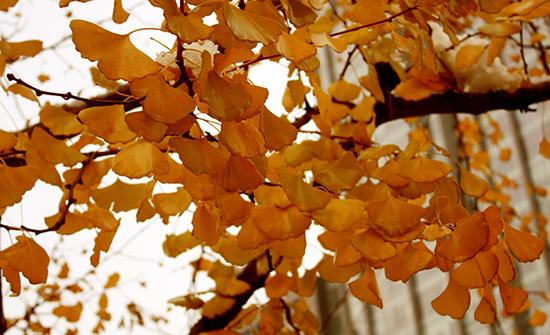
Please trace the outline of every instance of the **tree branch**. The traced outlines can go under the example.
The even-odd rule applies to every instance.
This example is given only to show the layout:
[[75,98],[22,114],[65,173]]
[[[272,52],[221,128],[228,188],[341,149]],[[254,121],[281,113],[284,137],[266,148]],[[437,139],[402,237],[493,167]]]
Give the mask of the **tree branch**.
[[376,115],[376,126],[390,121],[405,118],[423,116],[431,114],[444,114],[449,113],[453,114],[464,113],[478,115],[491,111],[501,109],[513,111],[517,110],[526,111],[533,111],[528,106],[532,104],[545,101],[550,99],[550,82],[544,82],[528,88],[519,89],[512,93],[507,91],[502,91],[482,93],[464,93],[451,91],[441,94],[436,94],[424,99],[417,101],[409,101],[399,98],[393,97],[389,103],[385,103],[377,102],[374,108]]

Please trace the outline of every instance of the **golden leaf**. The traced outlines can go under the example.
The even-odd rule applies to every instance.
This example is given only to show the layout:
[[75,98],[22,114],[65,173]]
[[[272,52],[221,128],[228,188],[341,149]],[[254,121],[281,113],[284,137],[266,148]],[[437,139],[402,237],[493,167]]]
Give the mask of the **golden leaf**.
[[42,41],[36,40],[31,40],[20,42],[9,42],[3,39],[0,39],[0,52],[10,60],[15,61],[23,56],[33,57],[43,50]]
[[457,281],[461,285],[470,289],[483,287],[493,279],[497,272],[499,263],[495,254],[490,251],[486,252],[480,252],[475,257],[464,262],[451,272],[451,277]]
[[169,173],[169,165],[167,155],[163,153],[154,145],[149,142],[143,141],[145,142],[137,142],[125,148],[118,153],[116,155],[113,160],[112,170],[120,176],[124,176],[130,178],[140,178],[148,175],[152,173],[156,175],[161,175]]
[[291,259],[301,260],[305,253],[307,244],[306,239],[305,233],[296,238],[290,238],[284,241],[278,240],[274,240],[269,243],[271,248],[279,255],[286,258]]
[[289,199],[293,204],[297,206],[300,211],[311,211],[324,208],[328,204],[331,199],[330,193],[315,188],[304,181],[300,176],[296,176],[289,172],[284,170],[279,170],[279,175],[281,184]]
[[81,314],[83,307],[82,302],[78,302],[77,304],[73,306],[69,306],[61,305],[53,309],[52,313],[57,316],[60,317],[65,317],[68,322],[73,322],[71,323],[78,322],[80,319]]
[[247,158],[250,158],[255,156],[264,154],[266,150],[264,146],[265,142],[264,138],[261,132],[255,127],[243,122],[222,122],[222,126],[219,138],[220,142],[234,155],[240,155]]
[[106,77],[113,80],[123,79],[129,81],[149,75],[157,73],[159,68],[156,63],[132,44],[129,35],[119,35],[108,31],[92,23],[81,20],[72,20],[70,24],[72,32],[72,39],[77,49],[83,57],[91,61],[98,61],[97,66]]
[[412,180],[416,182],[434,182],[446,176],[452,171],[452,167],[448,164],[440,161],[426,158],[421,156],[418,156],[412,159],[403,161],[399,163],[395,170],[396,173],[401,176]]
[[[331,48],[338,53],[344,52],[347,48],[348,44],[346,40],[341,38],[337,39],[337,38],[330,37],[327,33],[321,33],[319,34],[315,33],[311,33],[310,37],[315,46],[319,47],[323,47],[327,45]],[[299,1],[293,0],[297,2]]]
[[166,235],[166,239],[163,243],[163,249],[165,254],[169,257],[175,258],[182,253],[193,248],[201,243],[201,242],[194,237],[191,232],[187,231],[185,233],[178,235]]
[[461,70],[469,67],[473,65],[478,62],[485,50],[484,46],[476,45],[466,45],[459,49],[456,55],[456,64],[457,70]]
[[139,112],[135,112],[129,113],[125,115],[125,122],[130,129],[132,131],[146,140],[150,142],[154,142],[158,143],[162,141],[168,131],[168,127],[166,124],[156,121],[145,112],[140,110]]
[[268,149],[277,150],[281,150],[286,146],[291,145],[296,139],[298,131],[291,123],[276,116],[267,109],[264,106],[260,111],[260,128],[259,128],[263,135],[265,140],[265,147]]
[[230,309],[235,304],[235,300],[231,298],[223,297],[217,294],[212,299],[206,302],[203,306],[202,313],[203,311],[203,316],[210,319],[214,319],[216,316],[221,315]]
[[276,45],[277,51],[286,58],[292,62],[297,64],[301,62],[314,56],[317,52],[317,48],[312,45],[307,43],[299,38],[289,34],[283,31]]
[[453,262],[463,262],[474,257],[477,253],[485,247],[488,242],[489,232],[490,230],[485,221],[485,217],[484,213],[480,212],[460,221],[455,229],[453,234],[435,250],[439,255]]
[[17,242],[5,253],[5,257],[11,268],[22,273],[27,278],[31,284],[42,284],[46,282],[48,275],[48,267],[50,259],[45,250],[32,239],[25,236],[25,235],[16,236]]
[[546,158],[550,159],[550,143],[546,138],[544,135],[543,138],[539,145],[539,153]]
[[203,204],[198,206],[193,215],[193,221],[192,219],[193,228],[192,232],[195,237],[199,240],[206,242],[208,245],[213,246],[217,244],[219,239],[218,224],[218,220],[208,208]]
[[535,309],[535,310],[529,319],[529,323],[532,327],[541,326],[546,322],[546,317],[547,319],[546,313],[538,309]]
[[344,267],[334,266],[332,256],[322,263],[319,269],[319,274],[323,280],[333,283],[342,283],[346,282],[356,275],[361,271],[362,267],[361,262],[358,262],[352,265]]
[[371,267],[367,266],[364,271],[362,275],[356,280],[348,284],[350,291],[354,296],[360,300],[367,302],[381,309],[383,308],[383,304],[374,271]]
[[461,173],[460,178],[460,186],[464,193],[477,198],[481,197],[489,190],[489,186],[487,182],[478,176],[460,166]]
[[224,19],[232,33],[240,40],[245,40],[251,42],[262,42],[265,46],[276,42],[283,31],[282,25],[277,21],[270,18],[241,10],[237,8],[229,3],[225,3],[223,7],[223,13]]
[[105,209],[111,209],[111,205],[115,204],[112,209],[115,212],[128,211],[137,208],[146,195],[145,191],[146,189],[146,184],[129,184],[117,179],[112,185],[100,189],[92,190],[92,196],[95,202],[101,207]]
[[16,83],[9,86],[7,89],[8,92],[12,92],[32,101],[34,101],[40,104],[40,103],[34,91],[27,87],[23,85],[19,84]]
[[421,223],[420,219],[424,216],[425,210],[422,206],[407,203],[394,198],[390,193],[382,200],[376,200],[367,202],[365,207],[368,213],[369,218],[376,229],[380,230],[384,233],[391,236],[400,235],[404,235],[416,229]]
[[216,178],[222,171],[230,155],[229,153],[213,146],[207,141],[202,139],[196,140],[186,139],[179,137],[172,137],[168,143],[175,149],[186,168],[197,175],[202,174],[208,174]]
[[229,297],[238,295],[242,294],[246,292],[251,288],[250,284],[244,281],[235,278],[219,277],[215,278],[216,286],[216,291],[223,296]]
[[477,321],[481,323],[485,323],[494,324],[497,320],[497,312],[496,301],[495,301],[491,285],[487,284],[483,290],[483,295],[481,300],[479,304],[474,313],[474,317]]
[[53,164],[57,164],[61,163],[66,166],[69,167],[73,166],[80,162],[83,162],[86,158],[86,156],[74,149],[68,146],[64,141],[56,139],[44,130],[38,127],[35,127],[32,132],[31,139],[38,149],[38,153],[42,159]]
[[411,52],[412,48],[411,42],[406,38],[400,35],[394,31],[391,31],[391,36],[395,45],[396,49],[401,53],[407,53]]
[[506,37],[517,33],[521,31],[521,26],[518,24],[506,22],[494,22],[490,23],[487,23],[479,27],[479,31],[485,34],[497,37]]
[[319,172],[315,174],[315,180],[331,191],[336,192],[352,189],[363,175],[362,169],[355,156],[352,152],[346,151],[333,166],[328,169]]
[[317,223],[334,232],[340,232],[346,230],[359,221],[362,216],[361,214],[364,209],[365,202],[354,199],[342,199],[332,198],[328,204],[322,209],[312,212],[312,217]]
[[388,242],[374,229],[369,229],[351,238],[351,243],[361,254],[364,258],[371,262],[386,261],[396,256],[397,250],[393,243]]
[[126,12],[122,5],[122,0],[114,0],[114,6],[112,18],[115,23],[120,24],[126,22],[130,14]]
[[515,229],[506,223],[504,226],[504,235],[508,246],[516,259],[521,262],[531,262],[539,258],[545,248],[545,242],[540,238],[525,232]]
[[469,290],[456,282],[453,278],[449,278],[449,283],[443,292],[435,299],[431,303],[434,310],[439,314],[443,316],[447,315],[454,319],[462,319],[467,311],[470,304],[470,295]]
[[170,193],[158,193],[153,196],[153,202],[156,208],[162,211],[163,213],[171,216],[176,215],[180,215],[187,210],[193,199],[189,192],[182,187],[178,187],[176,192]]
[[76,115],[65,111],[59,107],[51,105],[48,102],[40,111],[40,120],[49,130],[52,135],[57,136],[69,136],[77,134],[82,131],[82,124],[78,120]]
[[236,156],[230,155],[226,163],[218,177],[218,185],[228,191],[234,192],[237,191],[241,192],[244,191],[253,190],[263,183],[264,179],[249,160],[239,155]]
[[327,92],[336,100],[342,102],[348,102],[358,98],[361,92],[361,88],[356,85],[343,80],[333,82],[327,89]]
[[309,216],[300,212],[296,206],[290,206],[286,208],[279,208],[270,204],[262,204],[254,206],[251,212],[254,224],[266,234],[270,238],[274,240],[285,240],[289,238],[296,238],[303,234],[309,227],[311,223],[311,220]]
[[125,113],[123,105],[113,105],[107,106],[92,107],[81,110],[78,116],[81,122],[88,126],[89,130],[95,135],[102,138],[109,143],[127,143],[135,139],[136,135],[128,126],[125,121]]
[[15,146],[16,145],[18,141],[16,136],[11,133],[5,131],[0,129],[0,152],[3,151],[8,150]]
[[396,256],[385,262],[385,274],[387,278],[393,281],[401,281],[405,284],[411,276],[419,271],[429,268],[434,258],[434,254],[428,249],[422,241],[418,241],[409,244],[405,247],[398,248],[398,252]]
[[524,304],[528,298],[528,294],[525,290],[513,287],[508,285],[497,275],[498,280],[499,290],[500,294],[505,310],[508,315],[512,315],[516,313]]
[[143,78],[134,80],[131,85],[131,89],[132,93],[141,96],[146,96],[141,103],[145,112],[155,121],[168,124],[172,124],[185,117],[195,110],[196,104],[194,100],[186,92],[168,85],[163,78],[162,74],[157,74],[153,75],[149,75]]

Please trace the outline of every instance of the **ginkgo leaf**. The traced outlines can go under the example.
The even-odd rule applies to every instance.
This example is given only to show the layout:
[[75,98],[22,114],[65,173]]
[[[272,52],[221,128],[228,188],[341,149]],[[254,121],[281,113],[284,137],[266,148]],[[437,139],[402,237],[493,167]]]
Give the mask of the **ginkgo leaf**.
[[268,149],[277,150],[281,150],[286,146],[291,145],[296,139],[298,131],[291,123],[276,116],[267,109],[264,106],[260,111],[260,125],[259,129],[263,134],[265,141],[265,147]]
[[483,196],[490,188],[488,183],[484,180],[478,176],[460,166],[461,173],[460,178],[460,186],[464,193],[471,196],[478,198]]
[[12,92],[32,101],[39,103],[38,97],[36,95],[34,91],[27,87],[23,85],[17,83],[9,86],[7,89],[8,92]]
[[253,249],[244,249],[240,248],[234,236],[222,236],[218,244],[219,252],[225,261],[234,265],[243,266],[247,264],[262,254],[268,249],[268,245],[263,245]]
[[279,170],[279,175],[281,184],[289,199],[293,204],[297,206],[300,211],[311,211],[325,208],[331,199],[330,193],[315,188],[304,181],[300,176],[296,176],[289,172],[284,170]]
[[285,240],[289,238],[296,238],[303,234],[311,224],[311,220],[309,216],[299,211],[296,206],[290,206],[286,208],[279,208],[270,204],[262,204],[254,207],[251,212],[254,224],[266,234],[270,238],[274,240]]
[[21,290],[21,285],[20,272],[13,269],[5,258],[5,254],[11,247],[0,252],[0,268],[2,271],[2,275],[10,285],[10,290],[11,292],[10,297],[20,296]]
[[351,245],[350,241],[346,241],[339,245],[336,249],[334,257],[334,266],[349,266],[354,264],[362,259],[362,255]]
[[529,324],[533,327],[535,327],[543,325],[546,321],[547,318],[546,313],[538,309],[535,309],[535,310],[529,319]]
[[36,55],[43,50],[43,42],[38,40],[31,40],[20,42],[8,42],[2,38],[0,41],[0,52],[5,56],[12,61],[15,61],[24,56],[32,57]]
[[108,252],[110,248],[112,242],[118,228],[118,225],[112,229],[101,229],[95,239],[95,244],[93,249],[93,253],[90,257],[90,263],[93,267],[97,267],[99,264],[101,252]]
[[141,141],[133,144],[125,148],[115,155],[112,168],[114,172],[121,176],[124,176],[130,178],[140,178],[148,175],[152,173],[156,175],[161,175],[169,173],[169,165],[167,155],[163,153],[154,145],[149,142]]
[[548,159],[550,159],[550,143],[546,138],[544,135],[543,138],[539,145],[539,153],[543,156]]
[[485,323],[494,324],[497,320],[497,311],[496,302],[493,293],[491,285],[487,284],[483,290],[483,295],[479,304],[474,313],[474,318],[481,323]]
[[435,299],[431,303],[432,307],[437,313],[443,316],[447,315],[454,319],[462,319],[469,307],[470,303],[470,295],[469,290],[456,282],[453,278],[449,278],[449,283],[443,292]]
[[145,192],[146,188],[146,184],[129,184],[118,179],[111,185],[100,189],[92,190],[92,196],[95,202],[101,207],[109,210],[114,203],[112,210],[115,212],[128,211],[137,208],[146,195]]
[[[344,52],[347,48],[348,44],[345,39],[338,39],[331,37],[325,33],[317,34],[319,33],[311,33],[310,37],[313,43],[318,47],[323,47],[327,45],[331,48],[338,53]],[[293,0],[297,2],[299,1]]]
[[145,112],[155,121],[170,124],[174,123],[188,115],[196,109],[196,103],[188,94],[181,90],[173,87],[166,83],[161,73],[155,75],[149,75],[143,78],[134,80],[131,85],[131,89],[132,93],[141,96],[146,96],[141,103]]
[[335,100],[342,102],[348,102],[358,98],[361,92],[361,88],[356,85],[343,80],[333,82],[327,89],[327,91]]
[[78,322],[80,319],[81,314],[83,307],[82,302],[78,302],[76,305],[72,306],[60,305],[57,307],[53,309],[52,313],[57,316],[60,317],[65,317],[68,322],[73,322],[71,323]]
[[212,299],[206,302],[203,306],[203,316],[210,319],[214,319],[216,316],[221,315],[231,308],[235,304],[235,300],[231,298],[225,297],[220,296],[222,295],[216,294]]
[[113,105],[107,106],[92,107],[81,110],[78,116],[81,122],[88,126],[89,130],[94,134],[103,139],[109,143],[127,143],[135,139],[136,135],[128,126],[125,121],[125,113],[123,105]]
[[27,237],[24,235],[15,236],[18,242],[7,252],[5,253],[5,257],[11,268],[22,273],[27,278],[31,284],[42,284],[46,282],[48,275],[48,267],[50,259],[45,250],[32,239]]
[[383,181],[392,187],[403,187],[409,185],[412,181],[408,178],[403,177],[395,172],[398,164],[394,159],[390,159],[383,165],[377,168],[371,172],[371,176],[381,181]]
[[470,67],[479,61],[485,50],[484,46],[476,45],[466,45],[459,49],[456,55],[456,64],[457,70],[461,70]]
[[276,45],[277,51],[286,58],[292,62],[299,63],[314,56],[317,52],[317,48],[313,45],[309,44],[298,38],[285,32],[282,32]]
[[391,236],[398,235],[404,235],[416,229],[421,223],[420,219],[422,218],[426,210],[421,206],[404,202],[395,198],[389,193],[383,200],[376,200],[367,202],[365,207],[368,213],[369,218],[376,229],[378,229],[384,233]]
[[507,283],[515,279],[516,275],[516,271],[512,257],[508,252],[506,247],[504,245],[504,240],[501,240],[492,250],[495,254],[499,260],[498,275],[505,283]]
[[244,122],[222,122],[222,126],[219,137],[220,142],[227,147],[230,152],[234,155],[240,155],[248,158],[263,154],[265,153],[265,141],[261,132],[256,128]]
[[130,14],[126,12],[122,5],[122,0],[114,0],[114,6],[112,18],[115,23],[120,24],[126,22]]
[[125,121],[131,131],[142,137],[147,141],[159,143],[164,139],[166,134],[168,131],[168,127],[166,124],[156,121],[152,118],[144,111],[129,113],[125,115]]
[[279,22],[264,16],[262,16],[241,10],[229,3],[225,3],[223,7],[223,13],[224,19],[232,33],[234,34],[237,39],[253,42],[260,42],[267,45],[277,42],[279,36],[283,32],[283,28]]
[[334,232],[340,232],[346,230],[359,221],[362,217],[361,213],[364,209],[365,202],[355,199],[342,199],[332,198],[328,204],[322,209],[312,212],[312,217],[317,223]]
[[276,273],[275,276],[270,277],[266,280],[265,287],[266,294],[268,298],[273,299],[278,299],[283,297],[287,295],[290,289],[295,283],[294,278],[288,276],[280,273]]
[[339,158],[335,165],[326,170],[321,171],[315,174],[315,180],[333,192],[339,192],[353,188],[362,176],[363,174],[361,167],[353,153],[347,151]]
[[400,35],[394,31],[391,31],[391,36],[395,45],[396,49],[401,53],[408,53],[412,50],[412,46],[410,41],[406,38]]
[[208,107],[209,115],[221,121],[234,121],[241,120],[244,114],[251,105],[253,98],[246,90],[222,78],[213,70],[205,71],[203,67],[200,77],[200,91],[199,95],[200,101],[207,103]]
[[164,213],[168,215],[179,215],[186,211],[191,203],[193,199],[189,192],[182,187],[178,187],[176,192],[170,193],[158,193],[153,196],[153,203],[155,204],[155,208],[160,209]]
[[74,135],[80,133],[82,130],[82,124],[78,120],[76,115],[65,111],[59,107],[47,103],[40,111],[40,120],[49,130],[52,135],[57,136],[61,135],[66,136]]
[[57,164],[61,163],[66,166],[69,167],[73,166],[80,162],[83,162],[86,158],[86,156],[74,149],[70,147],[62,140],[58,140],[39,127],[35,127],[30,138],[38,150],[38,153],[42,159],[53,164]]
[[163,243],[163,249],[165,254],[169,257],[176,257],[184,252],[193,248],[202,243],[194,237],[190,231],[186,231],[185,233],[178,235],[166,235],[166,239]]
[[150,3],[155,6],[163,9],[163,13],[167,23],[167,27],[169,31],[177,35],[185,43],[190,44],[199,40],[204,40],[209,38],[215,30],[207,25],[203,24],[201,18],[189,13],[191,15],[184,15],[178,8],[175,0],[154,0]]
[[434,254],[425,246],[423,242],[419,241],[408,244],[406,247],[398,249],[397,255],[385,262],[385,274],[387,278],[393,281],[401,281],[404,283],[408,281],[412,275],[427,268],[434,258]]
[[17,4],[19,0],[2,0],[4,1],[0,1],[0,10],[3,11],[7,11],[7,9],[12,7],[16,5]]
[[[63,225],[58,229],[56,231],[57,234],[64,235],[70,235],[82,230],[85,229],[93,228],[91,222],[87,219],[83,217],[77,212],[73,213],[69,212],[65,216]],[[61,217],[60,213],[51,216],[44,219],[45,222],[48,227],[53,227]]]
[[352,277],[356,275],[361,271],[362,267],[361,262],[358,262],[352,265],[344,267],[334,266],[332,257],[325,260],[322,264],[319,269],[319,274],[323,280],[333,283],[343,283],[349,281]]
[[156,63],[132,44],[129,35],[119,35],[108,31],[92,23],[81,20],[72,20],[70,24],[72,32],[72,39],[76,48],[81,54],[85,58],[91,61],[98,61],[97,66],[106,77],[113,80],[123,79],[129,81],[149,75],[157,73],[159,68]]
[[219,239],[218,224],[217,219],[205,205],[202,204],[198,206],[193,215],[193,221],[192,219],[193,228],[192,233],[198,240],[205,241],[208,245],[213,246],[217,244]]
[[454,231],[445,242],[442,243],[436,251],[439,255],[453,262],[463,262],[474,257],[479,251],[483,249],[488,242],[489,232],[489,228],[485,223],[485,215],[481,212],[473,215],[467,219],[460,221]]
[[508,22],[490,22],[492,23],[487,23],[479,27],[479,31],[485,34],[498,37],[506,37],[517,33],[521,31],[521,26],[517,24]]
[[525,232],[515,229],[508,224],[504,224],[504,235],[508,246],[516,259],[521,262],[531,262],[539,258],[545,248],[545,242],[540,238]]
[[116,286],[119,281],[120,277],[120,275],[119,274],[115,272],[110,276],[109,277],[106,284],[104,285],[104,289],[108,289]]
[[18,141],[16,136],[11,133],[5,131],[0,129],[0,152],[5,150],[9,150],[10,149],[16,145]]
[[278,240],[271,241],[269,244],[272,249],[279,255],[286,258],[291,259],[300,260],[305,255],[306,247],[307,243],[305,233],[296,238],[290,238],[284,241]]
[[189,294],[191,295],[187,295],[170,299],[168,302],[169,303],[189,309],[197,309],[201,308],[204,304],[203,299],[202,301],[199,297],[198,299],[194,294]]
[[186,139],[178,137],[172,137],[168,143],[175,149],[186,168],[197,175],[202,174],[208,174],[216,178],[222,171],[230,155],[229,153],[213,146],[207,141],[202,139],[196,140]]
[[257,248],[262,245],[266,245],[272,241],[266,234],[253,223],[252,219],[249,219],[241,225],[241,229],[236,237],[238,246],[243,249],[253,249]]
[[218,177],[218,185],[228,191],[234,192],[236,191],[243,192],[241,191],[253,190],[263,183],[265,178],[260,174],[249,160],[239,155],[234,156],[230,155],[226,163]]
[[351,243],[364,258],[371,262],[376,262],[388,260],[392,258],[398,253],[393,243],[388,242],[374,229],[369,229],[351,238]]
[[470,289],[483,287],[495,277],[499,264],[497,256],[490,251],[488,252],[482,252],[476,255],[475,257],[464,262],[451,272],[451,277],[461,285]]
[[219,277],[215,279],[216,285],[216,291],[223,296],[230,297],[239,295],[244,293],[251,288],[250,284],[244,281],[235,278]]
[[395,172],[401,176],[412,180],[416,182],[434,182],[446,176],[452,171],[452,167],[447,163],[427,158],[420,156],[418,156],[412,159],[403,161],[398,164],[395,170]]
[[348,284],[351,293],[357,298],[361,300],[369,303],[382,309],[383,308],[383,304],[381,296],[374,271],[371,267],[367,266],[364,271],[362,275],[356,280]]
[[511,286],[507,284],[497,275],[500,294],[505,310],[508,315],[512,315],[516,313],[524,304],[528,298],[528,294],[525,290],[517,288]]

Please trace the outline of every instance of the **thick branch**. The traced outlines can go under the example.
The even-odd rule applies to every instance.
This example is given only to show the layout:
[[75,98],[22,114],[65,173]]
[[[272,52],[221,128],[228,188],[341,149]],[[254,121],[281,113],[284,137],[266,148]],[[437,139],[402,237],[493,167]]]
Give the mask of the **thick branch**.
[[460,113],[474,114],[479,115],[494,110],[504,109],[513,111],[518,110],[529,111],[529,105],[543,101],[550,100],[550,82],[545,82],[533,86],[530,88],[522,88],[512,93],[504,91],[481,93],[471,93],[449,92],[442,94],[437,94],[418,101],[409,101],[399,98],[393,97],[389,104],[379,102],[375,105],[376,123],[378,125],[394,120],[411,117],[423,116],[431,114]]

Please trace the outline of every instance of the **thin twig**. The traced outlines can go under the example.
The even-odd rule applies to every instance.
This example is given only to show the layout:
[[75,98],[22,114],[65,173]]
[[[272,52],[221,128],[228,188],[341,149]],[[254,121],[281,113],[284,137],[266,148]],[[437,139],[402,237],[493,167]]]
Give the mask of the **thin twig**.
[[283,298],[281,298],[279,299],[282,305],[285,312],[285,316],[288,322],[294,330],[296,334],[300,334],[300,329],[295,326],[292,320],[291,312],[289,307],[286,303]]
[[65,100],[75,100],[84,102],[91,106],[105,106],[118,104],[127,105],[135,103],[144,100],[145,96],[134,99],[127,100],[123,101],[115,100],[97,100],[80,97],[75,95],[70,92],[65,93],[51,92],[42,90],[35,87],[16,77],[11,73],[7,74],[7,79],[10,81],[14,81],[18,84],[22,85],[34,91],[37,96],[45,95],[52,96],[60,97]]

